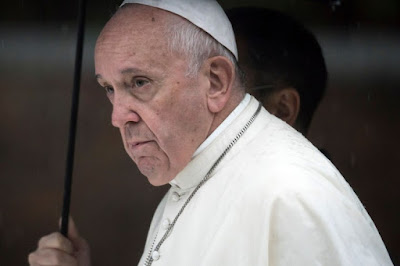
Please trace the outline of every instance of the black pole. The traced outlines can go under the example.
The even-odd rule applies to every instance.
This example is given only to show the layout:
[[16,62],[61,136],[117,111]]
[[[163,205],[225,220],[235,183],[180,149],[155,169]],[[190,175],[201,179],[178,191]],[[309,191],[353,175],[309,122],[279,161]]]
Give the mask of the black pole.
[[72,177],[74,160],[75,141],[76,133],[78,111],[79,97],[81,75],[82,61],[83,46],[84,34],[85,16],[86,4],[87,0],[79,0],[78,19],[78,25],[76,49],[74,76],[70,122],[68,145],[67,157],[66,162],[66,168],[64,184],[64,191],[62,215],[61,220],[61,227],[60,231],[64,236],[68,236],[68,223],[70,206],[71,196]]

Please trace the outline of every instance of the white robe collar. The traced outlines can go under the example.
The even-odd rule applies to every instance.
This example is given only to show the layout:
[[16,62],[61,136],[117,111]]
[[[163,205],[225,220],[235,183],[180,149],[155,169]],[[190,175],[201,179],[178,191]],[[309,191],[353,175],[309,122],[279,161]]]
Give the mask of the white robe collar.
[[193,158],[202,152],[212,141],[216,139],[217,136],[231,124],[234,120],[245,108],[248,104],[250,100],[250,95],[246,94],[242,101],[240,103],[229,115],[210,135],[198,148],[194,153],[192,157]]
[[170,183],[172,187],[183,190],[190,189],[196,186],[205,176],[211,166],[223,152],[232,140],[255,112],[258,106],[258,101],[253,97],[247,94],[242,101],[223,122],[199,147],[189,163]]

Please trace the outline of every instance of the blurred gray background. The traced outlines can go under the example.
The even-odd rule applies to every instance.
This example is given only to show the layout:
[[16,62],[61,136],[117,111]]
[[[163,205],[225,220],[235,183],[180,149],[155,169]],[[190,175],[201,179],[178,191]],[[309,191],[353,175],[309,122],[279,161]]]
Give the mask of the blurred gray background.
[[[342,1],[333,8],[330,4],[338,1],[318,0],[282,0],[248,1],[220,0],[224,8],[247,5],[256,5],[277,9],[292,15],[304,23],[315,32],[323,48],[330,76],[328,91],[313,120],[309,137],[317,147],[327,149],[331,159],[355,190],[376,224],[395,264],[400,264],[400,198],[399,187],[400,143],[400,2],[396,0],[370,0]],[[77,1],[12,0],[0,2],[0,126],[0,266],[25,265],[28,253],[34,249],[40,236],[56,230],[61,209],[75,49]],[[73,194],[71,210],[82,234],[91,244],[93,265],[135,265],[141,254],[151,217],[159,201],[168,187],[155,188],[140,174],[123,149],[118,130],[112,127],[110,121],[111,106],[94,78],[93,53],[96,36],[121,1],[110,0],[89,0],[88,4],[81,93],[74,174]]]

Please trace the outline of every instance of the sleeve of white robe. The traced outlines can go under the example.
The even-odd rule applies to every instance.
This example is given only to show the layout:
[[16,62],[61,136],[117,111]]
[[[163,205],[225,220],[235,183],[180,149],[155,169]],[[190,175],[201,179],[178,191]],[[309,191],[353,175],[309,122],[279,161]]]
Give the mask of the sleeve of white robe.
[[278,195],[273,204],[270,220],[269,259],[269,265],[275,266],[282,265],[321,265],[328,266],[349,265],[356,266],[393,265],[376,228],[366,217],[366,213],[354,203],[333,190],[310,189],[300,191],[284,191]]

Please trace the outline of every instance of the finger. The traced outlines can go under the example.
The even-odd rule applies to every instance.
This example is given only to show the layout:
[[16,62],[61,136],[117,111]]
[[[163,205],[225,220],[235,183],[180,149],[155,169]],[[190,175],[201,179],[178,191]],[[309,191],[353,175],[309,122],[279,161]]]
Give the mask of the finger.
[[[81,237],[79,233],[78,229],[72,217],[69,217],[68,226],[68,237],[69,239],[72,243],[75,250],[74,254],[77,259],[78,257],[79,265],[91,265],[90,260],[90,248],[86,240]],[[60,221],[61,223],[61,218]]]
[[64,265],[73,266],[77,266],[77,262],[75,258],[71,255],[59,250],[55,249],[42,249],[34,252],[29,255],[28,260],[31,266],[32,265],[38,265],[43,266],[56,265],[60,266]]
[[85,239],[83,239],[80,235],[77,226],[71,216],[69,219],[68,236],[76,250],[76,251],[83,252],[89,252],[89,246]]
[[71,216],[69,217],[68,230],[68,237],[71,239],[76,239],[80,238],[79,232],[75,223]]
[[32,258],[33,255],[31,254],[33,253],[29,254],[28,259],[29,266],[40,266],[40,265],[34,262]]
[[36,263],[36,256],[35,252],[33,252],[29,254],[28,257],[28,262],[30,266],[40,266],[40,265]]
[[57,232],[56,232],[49,235],[42,237],[39,241],[38,246],[38,250],[43,249],[57,249],[65,252],[71,255],[74,251],[73,245],[72,245],[71,241],[64,237],[64,236]]
[[[75,238],[75,239],[80,237],[79,234],[79,232],[75,223],[72,217],[73,216],[69,216],[68,221],[68,238],[71,239],[71,238]],[[62,218],[60,218],[59,221],[59,226],[61,229]]]

